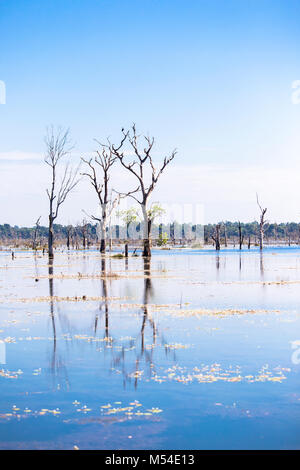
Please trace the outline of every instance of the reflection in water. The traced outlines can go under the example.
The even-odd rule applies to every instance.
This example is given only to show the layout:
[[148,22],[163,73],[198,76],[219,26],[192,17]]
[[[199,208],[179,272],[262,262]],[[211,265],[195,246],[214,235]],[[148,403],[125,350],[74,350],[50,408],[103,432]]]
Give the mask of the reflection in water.
[[[104,306],[105,316],[105,337],[112,356],[113,367],[119,369],[123,376],[123,383],[125,388],[127,382],[131,382],[134,378],[134,386],[137,387],[139,380],[146,371],[149,377],[154,373],[155,369],[154,358],[153,358],[158,336],[160,339],[160,343],[164,346],[166,354],[172,354],[172,359],[176,359],[175,352],[170,352],[167,343],[162,335],[159,335],[158,329],[154,320],[149,313],[149,304],[153,298],[154,290],[152,284],[150,259],[145,258],[143,261],[144,265],[144,285],[142,301],[143,304],[141,309],[142,313],[141,324],[136,335],[126,340],[119,341],[116,337],[112,338],[109,329],[109,300],[105,260],[103,257],[102,262],[102,292],[103,300],[100,306],[101,311]],[[147,327],[150,327],[151,337],[151,343],[147,342],[146,334],[148,330]],[[96,333],[98,321],[98,314],[96,315],[94,332]]]
[[39,280],[39,276],[38,261],[37,254],[35,251],[34,255],[35,271],[35,281],[38,282]]
[[53,283],[54,279],[53,278],[53,258],[49,258],[48,272],[49,276],[49,286],[50,308],[50,316],[52,324],[53,338],[53,352],[51,364],[51,370],[55,372],[56,352],[57,339],[56,334],[56,327],[54,313],[54,303],[53,298],[54,294]]
[[[292,350],[288,340],[294,341],[300,322],[298,311],[299,267],[299,248],[294,257],[294,251],[273,252],[281,256],[269,256],[270,250],[263,252],[221,252],[219,258],[213,253],[175,253],[162,252],[149,260],[129,258],[130,269],[124,276],[124,260],[99,257],[98,253],[88,255],[87,277],[77,275],[84,271],[80,254],[66,255],[60,255],[48,266],[45,258],[34,265],[33,258],[17,257],[12,263],[17,268],[27,262],[29,278],[24,282],[19,269],[0,271],[0,283],[6,282],[8,287],[23,300],[25,288],[29,307],[23,306],[11,314],[12,306],[7,303],[3,321],[18,320],[10,325],[11,335],[19,340],[10,345],[12,353],[11,371],[19,369],[25,374],[14,380],[7,379],[0,402],[1,433],[0,446],[72,448],[76,444],[79,448],[106,447],[125,448],[130,436],[134,438],[128,443],[138,448],[184,447],[189,448],[226,446],[232,448],[233,443],[240,448],[262,446],[262,440],[251,432],[263,422],[264,445],[293,447],[299,420],[299,376],[296,364],[291,363]],[[71,392],[57,391],[58,385],[62,387],[65,370],[59,356],[63,357],[72,386]],[[49,413],[58,409],[62,411],[54,419]],[[14,403],[20,410],[20,418],[12,409]],[[33,367],[41,367],[41,373],[33,373]],[[278,436],[278,419],[283,425]],[[41,281],[35,283],[38,268]],[[169,341],[165,342],[161,334],[166,334]],[[282,282],[278,288],[278,278],[287,280]],[[264,283],[262,296],[261,275]],[[287,396],[292,397],[287,407]],[[95,313],[97,318],[94,337]]]
[[[50,364],[50,368],[53,378],[53,382],[54,382],[61,377],[61,381],[65,383],[68,389],[69,387],[69,382],[66,368],[62,360],[57,353],[57,334],[56,321],[54,309],[54,281],[53,258],[49,258],[48,270],[49,282],[49,293],[50,301],[49,299],[50,309],[50,315],[52,327],[53,341],[53,346]],[[60,387],[60,383],[58,383],[57,387]]]
[[109,320],[108,299],[107,283],[106,270],[106,261],[104,257],[102,259],[101,266],[101,270],[103,278],[102,279],[102,295],[104,299],[101,305],[100,304],[100,309],[101,311],[104,305],[105,317],[105,337],[108,342],[109,338]]
[[260,253],[260,269],[261,279],[265,278],[264,277],[264,256],[262,250]]
[[[107,285],[106,270],[106,261],[105,256],[101,256],[101,277],[102,275],[101,284],[101,295],[104,299],[100,301],[99,310],[100,314],[103,310],[103,306],[104,307],[105,317],[105,330],[104,337],[108,339],[109,337],[109,321],[108,302]],[[94,328],[94,335],[96,335],[98,326],[99,318],[99,313],[96,313],[95,317]]]

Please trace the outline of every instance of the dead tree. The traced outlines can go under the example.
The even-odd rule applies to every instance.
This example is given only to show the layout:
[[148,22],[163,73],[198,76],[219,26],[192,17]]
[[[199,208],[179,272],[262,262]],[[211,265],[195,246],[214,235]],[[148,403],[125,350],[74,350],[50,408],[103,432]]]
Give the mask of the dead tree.
[[82,223],[81,231],[82,235],[82,239],[83,247],[84,251],[87,247],[88,243],[88,226],[86,220],[83,220]]
[[33,244],[32,242],[33,251],[36,251],[37,249],[37,240],[39,228],[39,224],[41,217],[41,215],[37,220],[35,224],[35,226],[33,234]]
[[224,244],[227,249],[228,244],[227,243],[227,232],[226,223],[224,223]]
[[260,216],[259,227],[259,247],[261,251],[263,249],[264,233],[264,227],[266,222],[265,217],[265,213],[266,215],[267,208],[262,208],[262,207],[259,202],[258,195],[256,194],[257,199],[257,203],[261,212]]
[[[148,210],[148,205],[149,199],[161,175],[167,166],[174,158],[177,153],[175,149],[170,155],[165,157],[158,171],[153,164],[152,151],[154,143],[154,137],[151,138],[145,135],[143,140],[144,145],[139,144],[141,136],[137,134],[135,124],[133,124],[132,128],[126,132],[122,128],[123,137],[119,146],[111,146],[112,151],[124,168],[133,174],[138,181],[138,185],[137,189],[126,194],[133,198],[141,207],[143,218],[143,257],[151,257],[151,247],[150,243],[151,229],[153,219]],[[135,159],[130,162],[125,162],[124,147],[126,142],[129,142],[130,150],[134,152]],[[150,178],[147,182],[147,172],[150,171]],[[136,198],[136,193],[140,193],[140,199]]]
[[48,241],[48,254],[51,259],[54,255],[53,245],[54,241],[54,235],[53,224],[58,215],[60,207],[65,201],[68,195],[72,190],[77,185],[78,181],[77,177],[78,169],[74,171],[70,168],[69,163],[66,164],[64,169],[62,178],[60,182],[57,181],[59,164],[65,156],[69,155],[72,149],[69,138],[69,130],[64,131],[63,129],[59,128],[55,131],[53,125],[47,132],[45,139],[46,149],[46,155],[44,159],[45,163],[51,168],[51,186],[46,190],[49,201],[49,218]]
[[241,224],[242,223],[238,222],[239,239],[239,248],[241,251],[244,239],[244,235],[242,233],[242,229]]
[[67,231],[67,243],[66,243],[68,251],[70,249],[71,237],[73,232],[73,228],[72,225],[68,225],[66,229]]
[[218,252],[220,249],[220,232],[221,224],[216,224],[215,230],[214,231],[214,235],[213,233],[212,238],[215,243],[215,247]]
[[[97,142],[100,146],[100,150],[96,150],[96,156],[88,160],[82,159],[82,160],[89,168],[89,173],[83,173],[89,180],[95,191],[97,196],[100,208],[100,212],[99,216],[92,215],[88,216],[99,223],[100,229],[100,252],[104,254],[106,250],[107,228],[107,223],[112,214],[113,210],[119,201],[119,196],[113,199],[109,190],[109,181],[111,168],[118,158],[112,153],[111,145],[104,145]],[[100,175],[98,174],[97,169],[100,169]]]

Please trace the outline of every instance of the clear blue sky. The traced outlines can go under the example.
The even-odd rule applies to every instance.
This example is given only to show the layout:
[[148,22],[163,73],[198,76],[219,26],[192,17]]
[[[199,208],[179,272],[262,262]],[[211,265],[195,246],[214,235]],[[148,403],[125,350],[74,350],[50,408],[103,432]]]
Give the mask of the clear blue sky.
[[[189,165],[243,168],[250,166],[295,167],[299,159],[300,107],[291,103],[291,83],[300,78],[300,2],[291,0],[136,0],[0,0],[0,80],[6,81],[7,103],[0,106],[0,150],[3,165],[7,163],[9,151],[13,165],[13,152],[36,153],[43,152],[43,134],[48,123],[70,126],[79,153],[93,149],[92,138],[118,135],[119,129],[135,121],[142,130],[156,136],[163,152],[177,147],[179,151],[177,164]],[[226,218],[223,205],[222,214],[218,215],[215,207],[212,218]],[[252,212],[247,208],[245,218],[252,218]]]

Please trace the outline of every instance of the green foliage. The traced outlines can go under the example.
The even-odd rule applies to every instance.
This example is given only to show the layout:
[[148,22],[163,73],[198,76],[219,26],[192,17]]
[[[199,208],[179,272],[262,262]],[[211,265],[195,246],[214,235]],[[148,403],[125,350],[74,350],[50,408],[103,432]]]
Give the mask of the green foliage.
[[165,246],[168,242],[168,237],[166,232],[162,232],[164,233],[160,233],[159,236],[158,242],[158,246]]
[[136,222],[138,220],[139,216],[138,212],[136,208],[133,207],[126,210],[119,211],[115,214],[118,216],[127,227],[130,223]]
[[161,206],[159,203],[153,203],[150,208],[147,212],[147,214],[149,218],[152,222],[156,219],[154,218],[161,217],[166,212]]

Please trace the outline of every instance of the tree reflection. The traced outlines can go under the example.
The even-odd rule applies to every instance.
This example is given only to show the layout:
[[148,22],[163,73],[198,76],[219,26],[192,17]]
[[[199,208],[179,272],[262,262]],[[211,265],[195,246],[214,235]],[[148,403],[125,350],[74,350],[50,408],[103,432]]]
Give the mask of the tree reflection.
[[[104,325],[104,336],[107,342],[110,340],[109,331],[109,319],[108,296],[107,279],[106,264],[106,260],[104,255],[101,258],[101,295],[103,299],[100,303],[99,308],[99,312],[104,312],[105,316]],[[94,328],[94,335],[96,335],[98,326],[99,318],[99,313],[96,313],[95,317]]]
[[260,271],[261,277],[263,280],[264,276],[264,256],[263,252],[260,252]]
[[57,352],[57,333],[56,320],[54,306],[54,279],[53,258],[49,258],[48,270],[49,286],[49,294],[50,316],[52,328],[53,344],[51,357],[50,364],[50,368],[53,379],[54,385],[57,380],[61,379],[62,382],[65,382],[66,386],[69,387],[69,382],[65,365],[63,361]]
[[218,252],[216,255],[216,269],[219,270],[220,266],[220,256]]
[[[171,353],[163,336],[159,333],[158,328],[154,320],[151,316],[149,310],[149,306],[154,296],[154,289],[152,284],[150,258],[143,258],[144,274],[144,283],[141,312],[142,312],[141,320],[141,325],[136,335],[125,342],[118,346],[119,351],[117,351],[117,345],[115,341],[112,342],[113,368],[120,368],[123,375],[123,382],[125,387],[127,382],[134,380],[135,389],[138,385],[138,382],[144,372],[146,372],[150,378],[155,372],[154,350],[157,345],[159,337],[160,344],[164,346],[166,354],[172,354],[172,358],[176,360],[176,356],[174,352]],[[152,343],[148,345],[146,335],[148,331],[148,326],[150,330]],[[144,365],[145,371],[142,369]],[[132,352],[134,356],[132,358]]]

